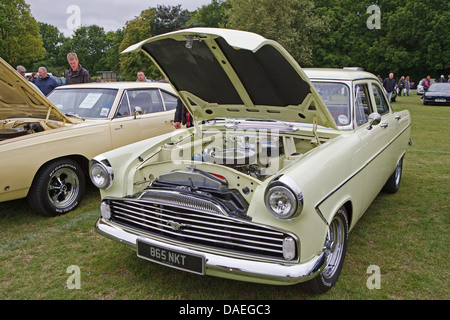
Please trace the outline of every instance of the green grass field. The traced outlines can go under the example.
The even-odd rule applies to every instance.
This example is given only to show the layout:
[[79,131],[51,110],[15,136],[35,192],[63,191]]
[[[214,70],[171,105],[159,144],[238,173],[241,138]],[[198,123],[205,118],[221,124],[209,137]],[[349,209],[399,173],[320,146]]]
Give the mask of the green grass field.
[[[121,245],[100,236],[94,231],[94,224],[99,214],[99,193],[92,187],[88,188],[87,196],[78,209],[66,215],[54,218],[43,218],[33,214],[24,199],[0,203],[0,300],[50,299],[67,300],[90,299],[122,300],[161,299],[217,300],[239,299],[290,300],[294,299],[311,300],[391,300],[406,299],[421,300],[450,299],[449,273],[447,263],[449,257],[450,175],[450,107],[423,106],[418,96],[414,93],[409,97],[400,97],[393,105],[394,109],[409,109],[412,115],[412,144],[404,160],[404,169],[400,191],[396,195],[380,194],[351,233],[347,255],[342,274],[336,286],[326,294],[320,296],[308,294],[299,286],[269,286],[195,275],[154,264],[137,258],[135,253]],[[368,289],[367,282],[373,274],[367,270],[372,265],[378,266],[381,274],[380,289]],[[80,289],[72,289],[68,267],[78,265],[81,276]]]

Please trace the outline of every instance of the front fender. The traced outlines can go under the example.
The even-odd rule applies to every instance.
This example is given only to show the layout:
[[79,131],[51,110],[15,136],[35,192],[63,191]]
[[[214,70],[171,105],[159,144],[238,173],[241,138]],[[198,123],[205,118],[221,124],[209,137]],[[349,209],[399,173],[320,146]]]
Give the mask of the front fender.
[[[124,197],[135,193],[135,186],[144,181],[144,177],[139,177],[139,167],[157,153],[161,145],[163,145],[168,142],[176,141],[180,135],[184,135],[184,132],[175,131],[160,136],[154,137],[127,145],[96,156],[98,157],[107,159],[111,165],[114,173],[114,178],[113,183],[108,190],[101,189],[100,192],[102,200],[105,197]],[[146,179],[150,177],[145,177]]]

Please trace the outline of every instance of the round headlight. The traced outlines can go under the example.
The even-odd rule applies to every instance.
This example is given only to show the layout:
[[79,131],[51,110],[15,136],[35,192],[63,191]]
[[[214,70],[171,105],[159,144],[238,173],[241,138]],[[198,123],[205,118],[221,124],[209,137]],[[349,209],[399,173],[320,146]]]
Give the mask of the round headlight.
[[90,165],[90,169],[89,171],[91,180],[96,187],[102,189],[108,189],[112,185],[113,177],[112,169],[107,161],[97,161],[96,159],[92,159]]
[[303,197],[301,192],[297,186],[292,184],[293,180],[286,181],[286,178],[282,179],[289,183],[289,185],[285,183],[281,179],[274,181],[270,183],[267,190],[265,194],[265,204],[267,208],[273,216],[277,218],[282,220],[286,220],[291,219],[297,216],[301,213],[303,206]]

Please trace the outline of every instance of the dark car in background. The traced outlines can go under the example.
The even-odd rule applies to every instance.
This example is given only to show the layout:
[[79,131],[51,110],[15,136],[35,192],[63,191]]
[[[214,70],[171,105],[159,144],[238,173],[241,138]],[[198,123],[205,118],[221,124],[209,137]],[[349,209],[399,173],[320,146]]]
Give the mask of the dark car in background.
[[422,98],[424,106],[425,105],[433,104],[436,105],[450,105],[450,83],[435,83],[430,86],[430,87],[424,94]]

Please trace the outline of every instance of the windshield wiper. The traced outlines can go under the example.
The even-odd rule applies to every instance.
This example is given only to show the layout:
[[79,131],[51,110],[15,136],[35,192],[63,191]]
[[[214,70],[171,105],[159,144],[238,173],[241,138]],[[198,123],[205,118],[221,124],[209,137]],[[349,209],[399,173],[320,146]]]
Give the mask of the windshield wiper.
[[65,114],[67,116],[83,120],[85,119],[83,118],[77,114],[76,114],[72,112],[69,112]]

